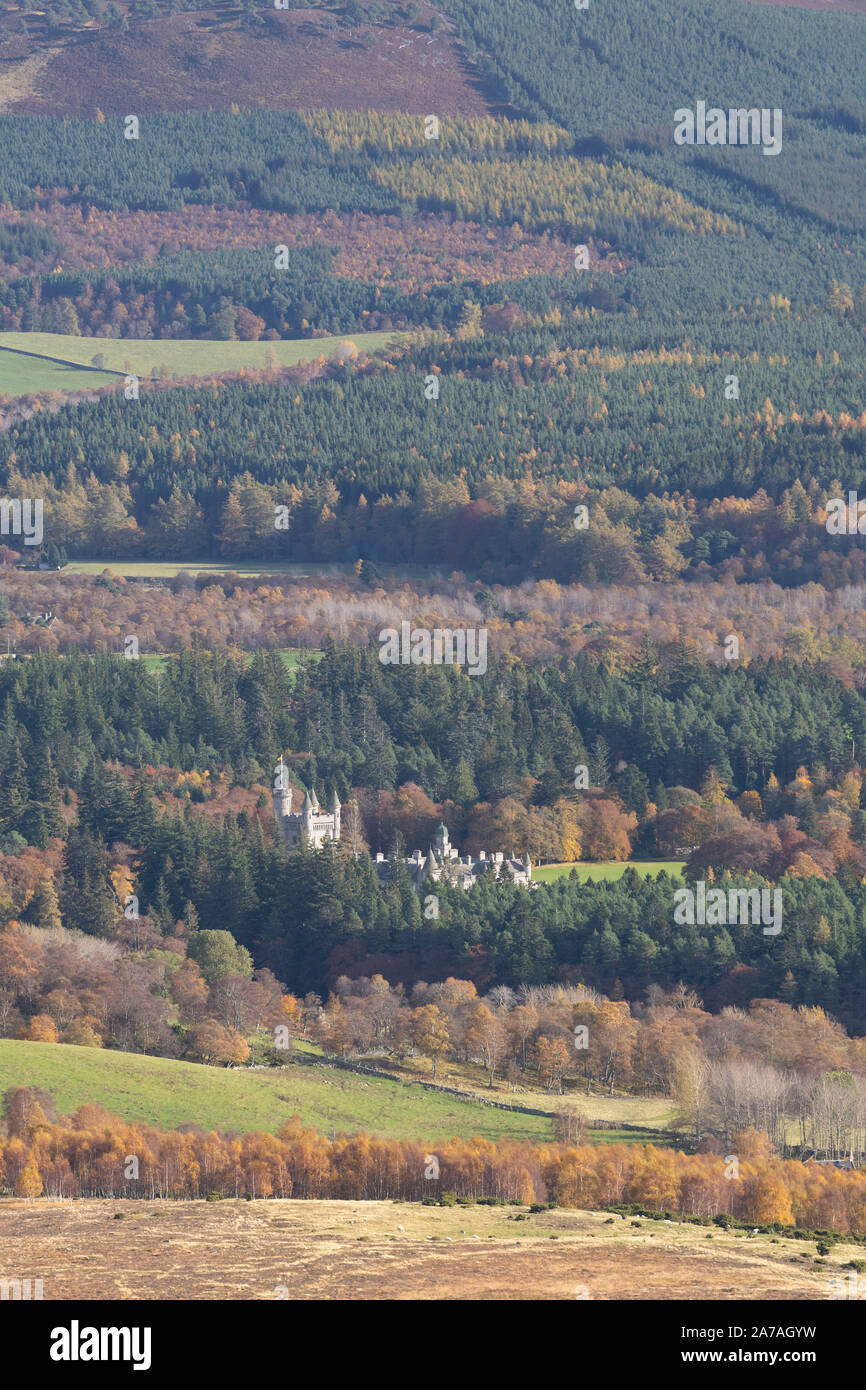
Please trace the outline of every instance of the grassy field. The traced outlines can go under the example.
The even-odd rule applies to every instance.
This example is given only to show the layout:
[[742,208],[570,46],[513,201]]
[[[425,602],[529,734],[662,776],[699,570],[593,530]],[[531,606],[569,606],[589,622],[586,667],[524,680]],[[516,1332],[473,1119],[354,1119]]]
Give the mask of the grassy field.
[[388,1136],[439,1139],[480,1134],[489,1139],[525,1139],[542,1142],[552,1138],[552,1120],[536,1115],[493,1109],[483,1103],[487,1099],[540,1110],[575,1109],[589,1119],[643,1127],[645,1134],[626,1129],[589,1129],[591,1142],[671,1143],[665,1131],[674,1118],[674,1104],[666,1098],[587,1096],[575,1090],[561,1096],[538,1091],[514,1093],[498,1078],[492,1092],[474,1071],[451,1067],[440,1082],[467,1092],[467,1100],[422,1088],[417,1082],[429,1080],[429,1070],[422,1064],[406,1069],[396,1081],[315,1065],[318,1049],[299,1047],[299,1062],[283,1070],[228,1070],[166,1059],[61,1045],[0,1040],[0,1095],[9,1085],[41,1085],[54,1096],[61,1113],[69,1113],[84,1102],[95,1102],[125,1118],[168,1127],[188,1123],[233,1130],[261,1129],[272,1132],[293,1113],[300,1113],[305,1123],[324,1132],[365,1130]]
[[[302,657],[316,662],[322,655],[321,651],[308,650],[302,651],[296,648],[281,649],[279,653],[286,669],[293,672],[300,664]],[[164,669],[167,662],[175,659],[175,655],[171,653],[151,653],[143,654],[139,658],[150,674]],[[254,653],[247,652],[245,658],[247,667],[252,663]]]
[[591,879],[595,881],[613,881],[621,878],[628,868],[632,868],[643,877],[655,877],[664,872],[678,876],[685,861],[634,861],[614,862],[597,863],[571,863],[546,865],[539,868],[534,867],[532,876],[534,881],[551,882],[574,871],[582,882]]
[[[50,391],[76,392],[104,387],[117,380],[115,375],[50,361],[46,358],[35,355],[20,355],[6,351],[0,351],[0,395],[19,396]],[[20,335],[0,335],[0,337],[24,336]]]
[[304,1123],[325,1133],[366,1131],[384,1136],[433,1140],[480,1135],[490,1140],[513,1139],[543,1142],[552,1138],[552,1123],[548,1118],[499,1110],[424,1089],[420,1087],[316,1065],[293,1065],[283,1070],[229,1070],[173,1060],[63,1045],[0,1040],[0,1094],[12,1085],[36,1085],[52,1093],[62,1113],[69,1113],[84,1103],[96,1103],[126,1119],[171,1128],[190,1122],[206,1127],[242,1131],[258,1129],[274,1133],[292,1114],[299,1113]]
[[[319,661],[324,653],[319,650],[290,648],[278,650],[287,671],[296,671],[303,657],[311,661]],[[138,659],[150,674],[163,671],[169,661],[176,659],[176,653],[142,653]],[[254,652],[245,652],[245,663],[248,667],[253,662]],[[15,660],[30,660],[30,654],[18,654]],[[0,661],[7,659],[5,652],[0,654]]]
[[42,1277],[44,1300],[413,1300],[434,1301],[673,1300],[828,1300],[831,1279],[846,1278],[845,1262],[862,1255],[862,1248],[840,1242],[827,1260],[817,1261],[815,1243],[746,1233],[567,1209],[529,1213],[527,1208],[439,1207],[384,1201],[290,1200],[159,1201],[8,1199],[0,1201],[3,1235],[0,1275]]
[[[299,563],[202,561],[178,562],[107,560],[85,561],[69,561],[62,573],[83,574],[101,574],[106,568],[122,578],[173,578],[182,573],[197,574],[236,574],[242,577],[254,577],[271,574],[302,578],[322,572],[315,567]],[[335,574],[353,572],[353,565],[330,566],[326,568]]]
[[[557,1098],[558,1106],[564,1109],[573,1108],[581,1112],[590,1120],[601,1120],[627,1125],[637,1125],[652,1131],[664,1131],[673,1123],[676,1113],[676,1107],[673,1101],[668,1097],[611,1096],[587,1096],[579,1091],[574,1091]],[[618,1131],[603,1130],[598,1133],[610,1142],[615,1142],[612,1138]],[[635,1138],[634,1131],[622,1131],[631,1140]],[[658,1142],[654,1134],[652,1142]]]
[[[504,1078],[498,1074],[491,1089],[486,1072],[476,1064],[450,1061],[440,1066],[439,1083],[459,1089],[480,1100],[489,1097],[510,1104],[545,1110],[572,1110],[581,1114],[589,1121],[602,1121],[622,1126],[640,1126],[644,1133],[636,1133],[631,1129],[588,1129],[591,1142],[651,1142],[655,1144],[670,1144],[674,1138],[665,1134],[675,1121],[676,1106],[669,1097],[595,1094],[585,1094],[585,1083],[568,1079],[564,1094],[552,1094],[534,1086],[531,1074],[523,1076],[519,1091],[512,1091]],[[420,1058],[406,1057],[397,1073],[405,1080],[427,1078],[429,1064]]]
[[[182,573],[197,574],[235,574],[241,577],[255,577],[265,575],[280,575],[300,579],[311,577],[337,577],[354,575],[355,569],[353,562],[313,564],[289,562],[231,562],[218,560],[188,561],[146,561],[101,559],[69,561],[61,573],[82,574],[100,574],[107,569],[124,578],[173,578]],[[439,571],[434,567],[387,565],[383,564],[378,566],[383,576],[392,579],[410,579],[425,576],[438,577]]]
[[[321,355],[330,359],[344,342],[353,342],[361,353],[373,354],[405,335],[393,332],[365,333],[316,339],[245,342],[196,339],[160,340],[110,339],[46,333],[0,332],[0,349],[14,349],[18,352],[0,351],[0,393],[14,394],[51,389],[75,390],[106,385],[127,371],[144,379],[163,366],[179,377],[200,376],[248,368],[265,369],[270,348],[282,368],[313,360]],[[75,371],[75,364],[89,368],[96,353],[102,355],[106,372]],[[52,357],[74,365],[69,367],[46,361]],[[19,357],[16,352],[30,353],[33,357]]]

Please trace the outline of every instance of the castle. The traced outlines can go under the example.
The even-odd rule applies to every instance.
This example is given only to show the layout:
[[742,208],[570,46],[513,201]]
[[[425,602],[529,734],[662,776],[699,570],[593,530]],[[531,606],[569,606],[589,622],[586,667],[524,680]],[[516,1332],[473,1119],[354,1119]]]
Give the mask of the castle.
[[532,865],[529,856],[524,859],[504,855],[501,851],[490,855],[484,850],[474,859],[471,855],[461,856],[450,843],[449,833],[445,824],[440,824],[427,854],[416,849],[411,856],[398,861],[394,855],[376,854],[374,866],[380,878],[386,881],[393,877],[400,862],[407,870],[414,890],[420,893],[427,884],[443,882],[468,890],[485,875],[525,887],[531,886]]
[[[377,853],[373,864],[380,879],[386,882],[395,876],[399,863],[407,869],[413,889],[419,893],[426,884],[444,882],[469,890],[482,876],[487,875],[522,886],[531,887],[532,866],[528,855],[523,859],[498,853],[490,855],[483,851],[475,859],[470,855],[461,857],[451,844],[447,827],[441,823],[427,853],[416,849],[409,858]],[[320,848],[327,842],[338,842],[341,837],[341,803],[334,791],[329,812],[321,810],[315,790],[305,793],[301,809],[295,812],[292,808],[294,794],[281,761],[273,794],[274,814],[284,843],[289,851],[300,848],[302,832],[309,846]]]
[[332,798],[330,812],[322,811],[315,790],[306,793],[300,811],[292,811],[293,789],[288,784],[281,761],[273,794],[274,814],[284,842],[289,851],[300,848],[302,831],[311,847],[320,848],[328,841],[338,842],[341,837],[341,804],[335,792]]

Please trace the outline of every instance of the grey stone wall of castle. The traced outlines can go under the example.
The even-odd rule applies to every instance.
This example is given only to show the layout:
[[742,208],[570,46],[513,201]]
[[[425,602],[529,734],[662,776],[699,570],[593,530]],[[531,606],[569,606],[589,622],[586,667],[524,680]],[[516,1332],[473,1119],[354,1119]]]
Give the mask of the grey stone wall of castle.
[[[528,856],[524,859],[506,855],[501,852],[490,854],[483,850],[478,856],[460,856],[456,848],[451,845],[448,831],[444,824],[439,825],[433,843],[426,854],[416,849],[411,856],[402,859],[415,891],[419,892],[430,884],[444,882],[468,890],[485,875],[521,886],[531,886],[532,865]],[[378,853],[373,864],[380,878],[385,881],[393,877],[398,865],[395,856]]]
[[320,849],[327,841],[338,842],[341,837],[341,805],[335,791],[332,798],[330,812],[321,810],[315,790],[306,793],[298,810],[293,810],[294,791],[289,785],[277,788],[273,793],[274,813],[284,842],[290,851],[300,847],[302,831],[306,834],[308,845]]

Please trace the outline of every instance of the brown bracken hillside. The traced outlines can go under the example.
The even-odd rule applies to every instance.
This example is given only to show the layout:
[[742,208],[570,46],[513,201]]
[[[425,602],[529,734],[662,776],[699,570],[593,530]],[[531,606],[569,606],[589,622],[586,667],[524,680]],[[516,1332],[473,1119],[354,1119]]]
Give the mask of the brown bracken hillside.
[[237,9],[227,5],[145,21],[133,19],[125,32],[88,25],[47,30],[33,17],[29,38],[15,36],[0,46],[0,110],[10,114],[67,115],[88,119],[100,111],[107,116],[231,108],[305,109],[310,108],[399,110],[415,113],[483,115],[496,108],[453,37],[452,26],[424,6],[411,26],[400,22],[402,14],[382,26],[363,23],[349,29],[329,10],[264,11],[257,28],[243,26]]

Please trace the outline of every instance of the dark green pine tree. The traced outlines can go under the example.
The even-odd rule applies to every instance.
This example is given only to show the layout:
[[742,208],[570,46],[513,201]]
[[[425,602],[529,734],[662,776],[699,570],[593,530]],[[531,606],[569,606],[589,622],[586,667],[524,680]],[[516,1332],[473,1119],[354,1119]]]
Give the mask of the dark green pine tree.
[[676,698],[692,684],[698,667],[695,653],[685,639],[681,635],[667,655],[666,662],[668,673],[668,689],[671,695]]
[[234,819],[229,816],[221,831],[214,860],[210,896],[214,904],[214,915],[209,919],[221,929],[229,931],[245,945],[251,940],[255,929],[258,904],[246,844]]
[[85,828],[93,835],[99,835],[104,806],[102,783],[98,759],[94,755],[88,762],[84,770],[78,790],[78,823],[81,828]]
[[30,803],[20,821],[21,832],[27,840],[29,844],[39,849],[47,848],[49,838],[45,818],[40,808],[36,804]]
[[76,826],[71,829],[64,850],[63,877],[60,901],[63,924],[67,929],[82,931],[90,935],[108,937],[113,935],[118,923],[120,910],[111,880],[108,856],[104,845],[86,829]]
[[143,774],[139,771],[133,780],[128,821],[128,835],[131,843],[138,845],[146,844],[151,838],[156,820],[156,803]]
[[658,682],[657,675],[659,663],[659,655],[658,646],[648,633],[644,632],[636,656],[629,673],[634,683],[641,686],[649,684],[658,689]]
[[599,734],[593,741],[590,757],[589,771],[591,785],[595,787],[606,787],[610,779],[610,760],[609,745],[603,735]]
[[[164,936],[173,934],[176,919],[171,904],[171,899],[166,884],[165,878],[161,876],[157,882],[156,889],[150,902],[148,914]],[[171,867],[171,862],[169,858],[166,863],[166,870],[170,875]]]
[[15,737],[6,743],[0,779],[0,830],[7,834],[13,831],[24,833],[22,825],[29,799],[29,790],[26,772],[26,766],[19,739]]
[[[33,811],[39,812],[46,837],[65,837],[66,825],[61,813],[62,794],[59,781],[48,744],[43,744],[38,751],[29,768],[30,805],[27,812],[28,819]],[[31,843],[38,843],[28,834]]]
[[636,813],[640,819],[644,816],[649,798],[649,782],[645,774],[634,764],[629,764],[616,779],[616,787],[626,807]]
[[393,744],[388,736],[372,739],[367,747],[367,754],[363,769],[363,775],[369,786],[374,790],[390,790],[394,788],[396,780],[398,763]]
[[524,890],[515,889],[516,899],[513,907],[507,916],[501,936],[497,938],[496,952],[497,974],[501,981],[515,987],[521,984],[544,984],[554,979],[556,965],[555,954],[540,924],[534,916],[531,895]]
[[472,776],[472,771],[466,759],[462,757],[457,761],[448,783],[450,799],[463,806],[469,806],[478,800],[478,791]]

